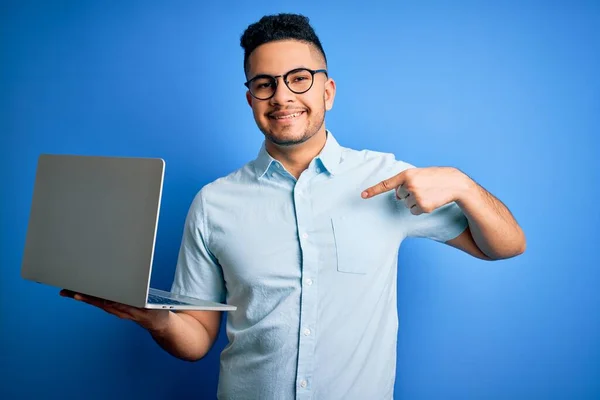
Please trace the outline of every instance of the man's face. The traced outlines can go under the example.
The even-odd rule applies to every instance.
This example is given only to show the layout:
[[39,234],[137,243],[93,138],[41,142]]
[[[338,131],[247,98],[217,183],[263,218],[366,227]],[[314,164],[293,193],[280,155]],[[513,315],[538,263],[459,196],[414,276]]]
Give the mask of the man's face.
[[[335,82],[322,72],[314,75],[312,87],[306,93],[298,94],[291,91],[284,82],[282,77],[277,78],[277,85],[275,93],[270,99],[260,100],[252,97],[249,90],[246,94],[248,103],[251,106],[256,123],[267,139],[280,146],[290,146],[303,143],[325,128],[324,123],[325,111],[332,109],[335,92]],[[307,68],[312,70],[325,69],[325,62],[321,54],[311,45],[293,40],[286,40],[264,44],[256,48],[249,57],[249,70],[247,74],[248,80],[263,74],[275,76],[282,75],[295,68]]]

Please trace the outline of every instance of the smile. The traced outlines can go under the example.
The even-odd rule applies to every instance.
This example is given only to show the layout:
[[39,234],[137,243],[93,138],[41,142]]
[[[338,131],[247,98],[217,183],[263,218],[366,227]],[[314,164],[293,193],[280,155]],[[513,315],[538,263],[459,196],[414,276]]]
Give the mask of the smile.
[[288,120],[296,118],[300,116],[305,112],[303,111],[299,111],[301,112],[297,112],[290,114],[275,116],[270,116],[270,118],[277,120]]

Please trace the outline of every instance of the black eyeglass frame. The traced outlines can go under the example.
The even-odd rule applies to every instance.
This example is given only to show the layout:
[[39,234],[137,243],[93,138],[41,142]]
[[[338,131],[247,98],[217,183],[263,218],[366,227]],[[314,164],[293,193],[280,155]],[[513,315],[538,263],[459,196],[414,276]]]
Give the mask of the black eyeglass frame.
[[[302,94],[307,92],[311,89],[314,84],[314,78],[315,74],[320,73],[324,73],[328,78],[328,71],[325,69],[320,69],[314,70],[307,68],[298,68],[291,70],[284,74],[275,76],[264,74],[258,75],[254,77],[243,84],[248,88],[250,95],[259,100],[267,100],[273,97],[277,91],[278,83],[278,79],[276,78],[282,77],[285,84],[288,89],[293,93],[298,94]],[[288,75],[295,73],[301,71],[308,71],[311,75],[311,83],[309,87],[305,90],[299,92],[294,90],[290,88],[289,83],[287,79]],[[250,84],[254,81],[263,78],[267,78],[274,82],[274,88],[271,95],[265,98],[260,98],[254,95],[250,89]]]

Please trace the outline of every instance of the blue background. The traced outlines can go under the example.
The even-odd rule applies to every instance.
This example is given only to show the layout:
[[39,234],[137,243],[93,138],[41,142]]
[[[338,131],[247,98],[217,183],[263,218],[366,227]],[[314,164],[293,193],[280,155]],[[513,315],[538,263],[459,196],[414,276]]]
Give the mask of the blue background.
[[598,210],[600,94],[600,7],[597,2],[504,2],[500,5],[474,2],[412,2],[327,5],[301,1],[302,6],[281,6],[282,2],[221,3],[217,6],[198,2],[3,1],[0,24],[0,369],[0,398],[54,398],[76,393],[87,398],[215,398],[218,373],[218,354],[225,344],[224,332],[210,354],[198,363],[183,362],[162,351],[142,328],[80,303],[59,297],[58,290],[21,280],[20,269],[38,154],[49,153],[163,157],[167,165],[152,284],[162,289],[170,286],[187,208],[196,192],[207,183],[254,159],[263,138],[246,103],[239,37],[246,26],[265,14],[291,10],[308,14],[327,51],[330,73],[339,86],[335,106],[327,116],[327,126],[344,146],[394,152],[399,158],[419,166],[450,165],[460,168],[508,205],[528,236],[527,253],[515,259],[487,263],[435,242],[413,238],[403,243],[399,258],[398,301],[400,322],[396,388],[397,399],[591,399],[600,397],[600,331],[598,254],[600,214]]

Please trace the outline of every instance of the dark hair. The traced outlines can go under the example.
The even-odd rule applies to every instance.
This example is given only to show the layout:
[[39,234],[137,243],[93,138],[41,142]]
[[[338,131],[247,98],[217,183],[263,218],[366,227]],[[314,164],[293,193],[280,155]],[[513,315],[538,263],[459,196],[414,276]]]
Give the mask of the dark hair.
[[244,51],[244,71],[247,71],[249,55],[259,46],[269,42],[292,39],[311,44],[321,53],[326,63],[327,61],[324,50],[318,37],[309,22],[309,18],[299,14],[279,13],[281,14],[263,16],[259,21],[249,25],[241,37],[240,44]]

